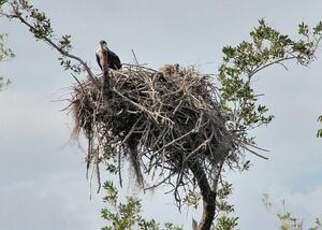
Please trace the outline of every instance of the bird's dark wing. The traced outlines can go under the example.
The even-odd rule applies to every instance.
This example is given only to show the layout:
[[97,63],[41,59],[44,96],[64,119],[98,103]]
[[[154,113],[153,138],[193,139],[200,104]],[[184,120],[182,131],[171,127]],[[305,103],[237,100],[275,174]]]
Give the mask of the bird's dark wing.
[[120,69],[122,66],[121,62],[119,58],[113,51],[109,50],[108,52],[108,56],[109,68],[115,69],[116,70]]
[[96,54],[96,59],[98,64],[102,71],[102,65],[101,67],[100,59],[98,54]]

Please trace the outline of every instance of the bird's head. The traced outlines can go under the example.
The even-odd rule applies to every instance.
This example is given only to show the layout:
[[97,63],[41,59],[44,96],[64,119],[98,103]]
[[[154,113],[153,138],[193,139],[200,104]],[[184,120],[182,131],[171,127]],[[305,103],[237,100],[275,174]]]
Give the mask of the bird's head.
[[105,40],[101,40],[99,43],[99,47],[102,49],[108,50],[107,43]]

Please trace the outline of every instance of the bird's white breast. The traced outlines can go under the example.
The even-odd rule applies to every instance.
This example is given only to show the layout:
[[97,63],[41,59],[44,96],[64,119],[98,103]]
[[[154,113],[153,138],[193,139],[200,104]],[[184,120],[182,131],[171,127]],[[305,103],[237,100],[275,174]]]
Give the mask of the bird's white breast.
[[104,54],[103,50],[99,47],[98,49],[97,47],[96,54],[98,56],[101,66],[103,66]]

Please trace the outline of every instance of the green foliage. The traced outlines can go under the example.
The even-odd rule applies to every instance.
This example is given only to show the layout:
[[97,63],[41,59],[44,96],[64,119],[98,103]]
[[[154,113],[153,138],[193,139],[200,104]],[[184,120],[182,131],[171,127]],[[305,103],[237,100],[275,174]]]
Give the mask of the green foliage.
[[[166,223],[162,228],[160,225],[155,219],[147,220],[143,218],[141,214],[142,208],[140,201],[132,197],[126,197],[126,204],[119,202],[118,192],[112,181],[106,181],[103,187],[105,191],[105,195],[103,201],[107,204],[107,208],[103,208],[101,211],[101,216],[109,223],[101,229],[106,230],[119,230],[128,229],[151,230],[183,230],[183,228],[179,226],[176,226],[171,223]],[[233,205],[228,203],[228,197],[232,192],[232,185],[224,181],[221,186],[218,190],[217,197],[217,213],[218,213],[215,224],[212,228],[214,230],[231,230],[235,229],[238,225],[238,217],[233,216],[234,209]],[[195,195],[195,193],[190,193]]]
[[39,11],[39,10],[34,8],[30,8],[29,15],[31,19],[33,24],[33,28],[30,28],[30,32],[32,32],[37,39],[52,38],[53,36],[53,29],[51,28],[51,24],[50,19],[47,18],[44,12]]
[[8,0],[0,0],[0,10],[1,8],[4,4],[8,2]]
[[5,42],[5,40],[7,36],[7,34],[1,33],[0,34],[0,62],[2,62],[8,59],[8,58],[12,58],[14,57],[14,53],[13,52],[10,48],[6,48],[4,44]]
[[218,214],[213,227],[212,229],[215,230],[231,230],[235,229],[238,225],[238,217],[233,216],[234,210],[234,206],[229,203],[228,200],[229,195],[232,193],[232,184],[231,184],[227,182],[223,182],[220,187],[217,191],[216,204],[217,212]]
[[170,223],[166,223],[162,229],[157,221],[153,219],[149,220],[144,219],[141,214],[142,208],[141,202],[133,197],[126,197],[126,203],[119,202],[118,192],[112,181],[105,182],[103,187],[105,191],[105,195],[103,201],[107,204],[107,208],[103,208],[101,211],[101,217],[109,223],[101,229],[104,230],[122,230],[126,229],[129,230],[133,229],[146,230],[161,230],[159,229],[170,230],[183,230],[183,227],[175,226]]
[[279,228],[282,230],[302,230],[303,228],[303,222],[294,217],[293,217],[291,213],[286,211],[282,211],[277,213],[277,216],[281,224]]
[[[213,225],[211,229],[214,230],[231,230],[235,229],[238,225],[238,220],[239,218],[234,216],[233,214],[235,210],[234,211],[234,206],[230,204],[228,200],[230,194],[231,196],[232,192],[232,184],[224,181],[223,182],[219,184],[219,188],[217,190],[216,199],[216,203],[215,205],[217,214]],[[186,196],[184,200],[184,204],[196,208],[198,207],[199,202],[202,198],[202,197],[198,192],[194,191],[189,191],[187,196]]]
[[[300,38],[296,40],[291,38],[287,35],[283,34],[267,25],[264,20],[260,20],[258,25],[250,34],[251,38],[251,42],[243,41],[235,47],[229,46],[223,48],[224,55],[222,64],[219,68],[218,78],[220,85],[220,102],[222,109],[233,116],[232,123],[229,124],[231,129],[237,131],[244,143],[249,143],[253,144],[253,138],[248,136],[248,131],[263,124],[267,124],[272,120],[273,116],[268,114],[268,109],[265,105],[258,103],[258,99],[251,84],[254,76],[259,72],[275,64],[279,64],[286,68],[284,62],[288,60],[295,60],[298,64],[306,66],[313,60],[315,51],[322,37],[322,27],[321,23],[310,29],[305,23],[299,24],[298,31]],[[217,191],[216,204],[217,215],[213,228],[215,230],[228,230],[235,229],[238,225],[238,217],[233,216],[234,208],[228,201],[227,198],[232,191],[232,186],[228,183],[223,183]],[[201,199],[201,195],[195,191],[189,191],[183,202],[190,206],[197,207]],[[127,217],[133,220],[129,222],[132,228],[135,222],[143,223],[139,221],[141,217],[134,215],[135,211],[139,213],[141,209],[140,202],[136,203],[128,198],[127,205],[131,205],[137,208]],[[279,218],[284,221],[291,220],[291,216],[281,214]],[[117,218],[122,219],[122,216],[113,216],[114,219],[108,219],[115,224]],[[152,221],[153,227],[159,228],[155,221]]]
[[232,230],[236,228],[238,224],[237,223],[238,217],[228,217],[224,215],[219,217],[216,220],[216,227],[215,225],[214,230]]
[[[6,48],[4,44],[5,43],[5,39],[7,36],[7,34],[1,33],[0,34],[0,63],[10,58],[12,58],[14,57],[14,53],[13,52],[10,48]],[[5,77],[0,76],[0,91],[2,90],[10,84],[10,80],[3,78]]]
[[322,31],[322,22],[320,22],[314,27],[313,28],[314,34],[320,34]]
[[[65,70],[70,70],[74,72],[75,73],[81,73],[83,69],[82,70],[81,65],[77,64],[74,64],[71,59],[63,55],[57,59],[60,61],[61,67],[62,65]],[[65,53],[69,53],[72,49],[71,39],[71,35],[63,35],[59,41],[59,48]]]
[[[48,43],[59,51],[61,55],[58,59],[61,65],[65,70],[69,70],[73,72],[78,74],[82,72],[83,70],[81,63],[75,62],[77,58],[69,53],[72,49],[71,35],[64,35],[60,38],[56,40],[57,35],[54,34],[54,30],[52,26],[51,21],[44,12],[35,7],[27,0],[10,1],[6,1],[2,0],[0,3],[0,7],[7,5],[12,8],[12,13],[4,13],[2,14],[11,19],[17,19],[28,27],[30,32],[33,34],[36,39]],[[58,40],[58,43],[54,42]]]
[[[282,203],[282,207],[281,210],[277,211],[276,216],[278,218],[279,222],[279,229],[282,230],[304,230],[304,225],[302,220],[294,216],[290,211],[286,209],[286,203],[283,199]],[[316,218],[314,223],[313,223],[311,227],[308,228],[308,230],[322,230],[322,223],[320,218]],[[262,201],[263,201],[264,205],[267,209],[271,209],[272,207],[272,203],[268,194],[264,194]]]
[[2,91],[4,89],[11,83],[10,80],[6,79],[5,78],[0,76],[0,91]]
[[[319,138],[322,138],[322,129],[318,129],[316,136]],[[322,123],[322,116],[321,114],[318,118],[318,122]]]
[[219,75],[221,103],[222,108],[233,115],[233,121],[230,125],[231,129],[238,131],[241,138],[251,143],[254,142],[252,138],[247,137],[247,131],[253,128],[264,124],[268,124],[272,119],[272,115],[267,114],[268,110],[267,106],[258,103],[258,98],[254,92],[254,90],[251,86],[251,81],[255,74],[274,64],[279,64],[286,68],[283,62],[287,60],[295,60],[302,65],[306,65],[310,63],[314,57],[315,50],[321,39],[322,33],[322,24],[321,22],[310,30],[308,26],[303,23],[299,25],[298,30],[300,37],[298,40],[292,39],[287,35],[281,33],[266,24],[264,20],[260,20],[258,25],[250,34],[251,38],[250,42],[244,41],[234,47],[228,46],[223,48],[224,55],[222,64],[219,68]]
[[[286,60],[293,60],[302,65],[307,65],[312,61],[317,46],[321,40],[322,32],[322,21],[311,29],[308,25],[301,23],[298,28],[299,39],[292,39],[288,36],[267,25],[264,20],[260,20],[258,26],[250,33],[251,41],[244,41],[234,47],[228,46],[223,48],[223,61],[218,71],[218,75],[220,95],[220,104],[223,110],[231,116],[229,126],[240,138],[243,144],[253,144],[254,139],[248,136],[248,131],[261,125],[268,124],[274,116],[268,114],[268,109],[266,105],[260,104],[251,84],[254,76],[259,72],[274,64],[279,64],[286,68],[284,64]],[[17,19],[21,23],[27,26],[36,39],[48,43],[54,48],[59,51],[61,55],[58,59],[62,67],[75,73],[83,72],[83,67],[89,69],[84,61],[70,53],[72,49],[71,35],[56,36],[51,22],[45,13],[36,8],[27,0],[0,0],[0,6],[3,12],[7,5],[12,12],[2,14],[11,19]],[[141,216],[142,206],[140,201],[132,197],[127,197],[125,203],[119,202],[118,191],[112,182],[106,182],[103,186],[106,192],[103,202],[108,206],[101,211],[102,218],[107,221],[107,225],[101,229],[108,230],[138,229],[145,230],[156,230],[161,229],[160,224],[155,220],[146,220]],[[214,205],[217,209],[216,223],[212,226],[214,230],[231,230],[237,227],[238,217],[233,217],[234,208],[227,200],[228,195],[232,192],[231,184],[223,183],[217,191],[216,201]],[[201,199],[201,195],[194,191],[190,191],[184,200],[186,204],[196,207]],[[281,229],[289,229],[287,223],[297,223],[289,213],[281,213],[277,216],[283,223]],[[1,46],[3,37],[0,37],[0,61],[12,55],[12,51]],[[111,155],[111,162],[107,162],[107,170],[112,173],[118,172],[118,168],[114,164],[118,156]],[[179,230],[183,227],[177,227],[172,224],[168,223],[162,229],[171,230]],[[4,79],[0,77],[0,89],[3,84]],[[322,138],[322,128],[317,135]]]
[[198,208],[198,205],[200,201],[202,198],[201,194],[195,191],[189,190],[191,191],[188,191],[186,196],[184,197],[183,202],[186,205],[192,207],[196,209]]
[[[103,151],[104,157],[103,155],[105,169],[110,173],[112,174],[116,174],[119,173],[120,168],[118,166],[118,160],[119,160],[117,155],[110,145],[109,146],[108,144],[104,146],[104,153]],[[94,153],[93,155],[95,155]]]
[[322,129],[318,129],[316,136],[319,138],[322,138]]
[[[276,215],[280,222],[280,225],[279,229],[282,230],[304,230],[304,228],[303,221],[293,216],[291,212],[284,210],[279,212]],[[307,229],[309,230],[322,230],[322,225],[321,220],[320,218],[316,218],[316,219],[312,226]]]
[[227,200],[228,196],[232,193],[232,184],[226,183],[228,182],[224,182],[222,185],[222,187],[217,190],[217,203],[216,205],[219,212],[230,213],[234,211],[234,210],[233,206],[229,204]]

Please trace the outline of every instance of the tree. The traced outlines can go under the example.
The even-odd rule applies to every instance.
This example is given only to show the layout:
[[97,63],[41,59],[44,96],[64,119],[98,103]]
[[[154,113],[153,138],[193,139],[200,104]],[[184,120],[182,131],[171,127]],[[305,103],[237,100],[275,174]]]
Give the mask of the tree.
[[[190,156],[197,152],[209,151],[212,147],[206,144],[214,138],[207,136],[208,141],[197,146],[194,151],[184,153],[183,155],[188,157],[183,160],[181,168],[170,169],[171,178],[177,178],[174,191],[174,196],[180,207],[182,202],[194,200],[203,203],[203,215],[198,225],[198,229],[206,230],[210,229],[218,213],[220,194],[220,187],[226,187],[222,183],[221,176],[224,169],[231,168],[242,170],[248,169],[249,163],[245,157],[245,152],[252,153],[259,157],[268,159],[257,152],[263,150],[257,146],[254,137],[250,136],[249,131],[267,124],[272,120],[273,116],[268,114],[268,110],[266,106],[258,102],[258,96],[254,92],[252,85],[252,80],[257,73],[273,65],[280,65],[286,69],[285,62],[292,60],[305,67],[314,59],[314,55],[322,36],[322,26],[321,22],[311,29],[304,23],[300,24],[298,30],[299,38],[292,39],[288,36],[267,25],[264,20],[260,20],[258,26],[250,33],[251,41],[244,41],[235,47],[229,46],[223,48],[224,55],[222,63],[218,70],[216,86],[219,99],[218,110],[222,116],[221,120],[224,137],[232,137],[232,142],[223,143],[227,146],[219,151],[220,158],[203,157],[195,157],[193,162]],[[74,74],[85,73],[90,83],[100,91],[102,87],[86,62],[81,58],[72,53],[71,35],[64,35],[56,42],[56,36],[50,20],[45,13],[36,8],[26,0],[19,0],[5,1],[1,0],[2,10],[1,15],[10,19],[14,19],[28,28],[37,40],[45,42],[61,54],[59,61],[66,70],[70,70],[73,77],[79,82]],[[104,71],[103,88],[103,97],[105,101],[109,101],[111,92],[138,107],[140,106],[135,102],[109,86],[108,71]],[[117,156],[109,153],[110,149],[106,148],[106,156],[113,161],[109,166],[110,171],[114,173],[120,173]],[[217,221],[223,226],[235,226],[236,219],[230,219],[217,217]],[[180,138],[182,139],[199,131],[192,130],[179,137],[169,141],[165,146]],[[135,213],[140,212],[137,203],[132,200],[127,200],[131,204],[129,210],[134,209]],[[88,161],[98,168],[101,159],[94,158]],[[152,116],[155,114],[144,108],[145,112]],[[134,216],[133,219],[140,219],[140,216]],[[219,227],[216,229],[224,229],[228,227]],[[165,184],[165,180],[157,185]],[[123,219],[119,215],[115,219]],[[195,200],[196,196],[200,198]]]
[[[147,220],[143,218],[141,214],[142,208],[141,202],[134,197],[126,197],[126,203],[119,202],[118,191],[116,187],[112,181],[106,181],[103,186],[105,194],[103,201],[106,205],[101,211],[101,217],[107,221],[107,225],[102,228],[102,230],[118,230],[129,229],[152,230],[183,230],[183,227],[175,225],[171,223],[165,223],[163,227],[158,223],[156,219]],[[232,185],[226,182],[224,182],[217,192],[217,214],[216,223],[212,226],[212,230],[232,230],[236,228],[238,224],[238,217],[233,216],[234,209],[233,205],[229,204],[227,200],[229,195],[232,193]],[[190,197],[190,199],[187,203],[192,206],[198,205],[197,202],[200,197]],[[193,224],[197,224],[193,219]],[[197,229],[195,225],[193,230]]]

